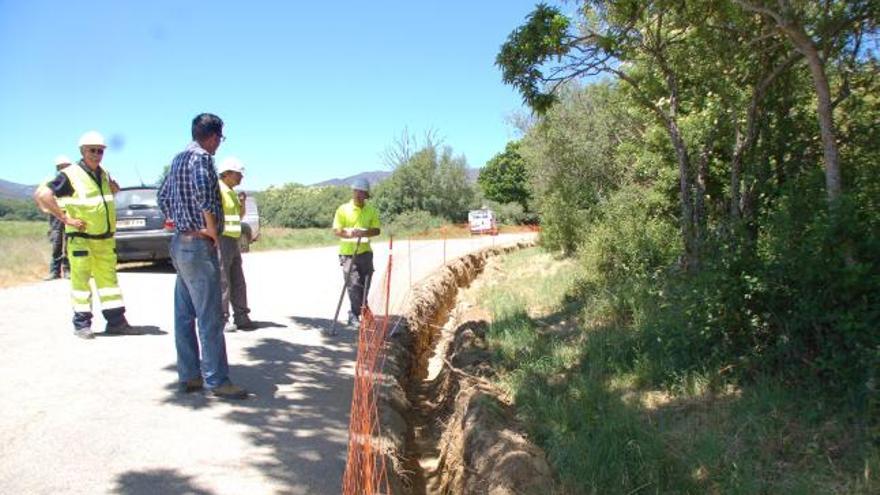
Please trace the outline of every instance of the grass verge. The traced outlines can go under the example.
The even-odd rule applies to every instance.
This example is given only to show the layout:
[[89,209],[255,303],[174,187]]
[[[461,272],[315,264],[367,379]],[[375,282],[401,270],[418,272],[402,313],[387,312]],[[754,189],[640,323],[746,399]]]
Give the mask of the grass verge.
[[[331,228],[315,228],[295,229],[280,227],[262,227],[259,240],[251,245],[252,251],[261,251],[291,249],[337,245],[338,240],[332,233]],[[469,229],[466,225],[447,225],[442,227],[400,232],[395,233],[395,239],[418,239],[467,238],[471,236]],[[524,226],[505,226],[500,229],[500,233],[512,233],[534,230]],[[375,241],[387,241],[387,234],[383,234]]]
[[517,407],[518,414],[534,441],[544,449],[566,488],[573,493],[608,494],[664,493],[785,494],[841,493],[867,494],[880,492],[880,449],[867,412],[829,407],[829,401],[787,387],[770,376],[743,387],[714,385],[712,380],[695,378],[675,390],[652,389],[642,385],[640,355],[628,330],[584,320],[583,305],[566,297],[576,278],[576,267],[571,260],[558,260],[535,247],[500,258],[486,269],[494,275],[468,289],[465,298],[488,309],[494,320],[488,334],[500,380]]
[[47,237],[48,221],[0,221],[0,253],[4,253],[0,258],[0,287],[7,287],[23,283],[37,281],[47,274],[51,248]]

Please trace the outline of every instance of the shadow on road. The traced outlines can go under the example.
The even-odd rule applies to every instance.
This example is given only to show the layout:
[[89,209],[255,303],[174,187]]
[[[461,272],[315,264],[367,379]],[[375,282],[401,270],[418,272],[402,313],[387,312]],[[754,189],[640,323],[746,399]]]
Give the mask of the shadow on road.
[[[303,317],[295,316],[290,316],[289,319],[304,330],[313,330],[328,331],[331,327],[333,320],[324,318]],[[337,323],[337,329],[341,329],[345,325],[342,323]]]
[[252,327],[245,329],[238,329],[234,331],[243,331],[248,332],[265,328],[285,328],[286,325],[271,321],[266,321],[252,320]]
[[165,261],[154,261],[122,263],[118,265],[117,272],[124,273],[166,273],[171,274],[176,273],[173,266],[169,260]]
[[104,332],[94,333],[95,337],[112,337],[110,338],[148,335],[167,335],[168,331],[161,330],[158,326],[150,325],[132,325],[131,329],[125,334],[112,334]]
[[[231,403],[235,408],[225,415],[225,419],[248,427],[244,435],[254,447],[271,448],[271,455],[241,461],[250,463],[267,477],[283,485],[282,494],[308,487],[308,493],[339,493],[347,454],[348,421],[352,389],[352,371],[355,354],[355,338],[353,332],[332,339],[330,345],[321,346],[297,344],[277,339],[264,339],[244,351],[253,364],[229,366],[231,379],[251,392],[252,396],[246,400]],[[170,394],[164,402],[196,410],[213,405],[217,399],[207,397],[204,393],[183,394],[177,391],[177,383],[167,386]],[[131,471],[122,477],[139,474]]]
[[121,474],[116,480],[116,484],[110,493],[128,495],[180,494],[203,495],[212,495],[212,492],[196,485],[193,481],[191,476],[186,476],[173,469],[153,469],[142,471],[131,471]]

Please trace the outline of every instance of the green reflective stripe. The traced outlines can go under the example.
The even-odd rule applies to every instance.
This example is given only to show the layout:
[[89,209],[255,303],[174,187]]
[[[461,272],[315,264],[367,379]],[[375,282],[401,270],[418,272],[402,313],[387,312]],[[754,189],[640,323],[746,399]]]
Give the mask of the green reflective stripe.
[[[356,244],[358,239],[356,238],[342,238],[341,237],[340,242],[345,243],[349,243]],[[362,245],[370,242],[370,238],[368,237],[360,237],[360,242]]]

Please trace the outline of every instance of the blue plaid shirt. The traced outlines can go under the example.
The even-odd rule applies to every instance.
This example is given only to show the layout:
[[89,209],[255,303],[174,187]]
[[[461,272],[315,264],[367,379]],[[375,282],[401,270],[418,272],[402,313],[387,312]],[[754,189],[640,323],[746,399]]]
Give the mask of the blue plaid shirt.
[[218,236],[222,231],[224,221],[221,204],[217,173],[214,166],[213,157],[196,142],[191,142],[184,151],[174,157],[169,171],[158,192],[159,205],[166,217],[172,219],[178,232],[196,231],[206,227],[203,211],[213,212],[217,220]]

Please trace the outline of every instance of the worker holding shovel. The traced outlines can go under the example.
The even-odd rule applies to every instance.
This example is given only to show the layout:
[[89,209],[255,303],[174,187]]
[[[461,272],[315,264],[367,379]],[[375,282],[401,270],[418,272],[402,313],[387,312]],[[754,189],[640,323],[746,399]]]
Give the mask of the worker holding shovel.
[[[374,271],[373,262],[373,254],[370,244],[370,238],[380,235],[380,224],[378,212],[372,205],[365,203],[370,194],[370,183],[365,179],[356,179],[352,184],[352,200],[340,206],[335,213],[333,224],[334,234],[340,238],[339,261],[343,271],[344,281],[344,292],[347,288],[350,304],[347,322],[349,326],[360,326],[361,307],[365,305],[369,289],[369,280]],[[341,295],[334,322],[338,314],[342,299]]]

